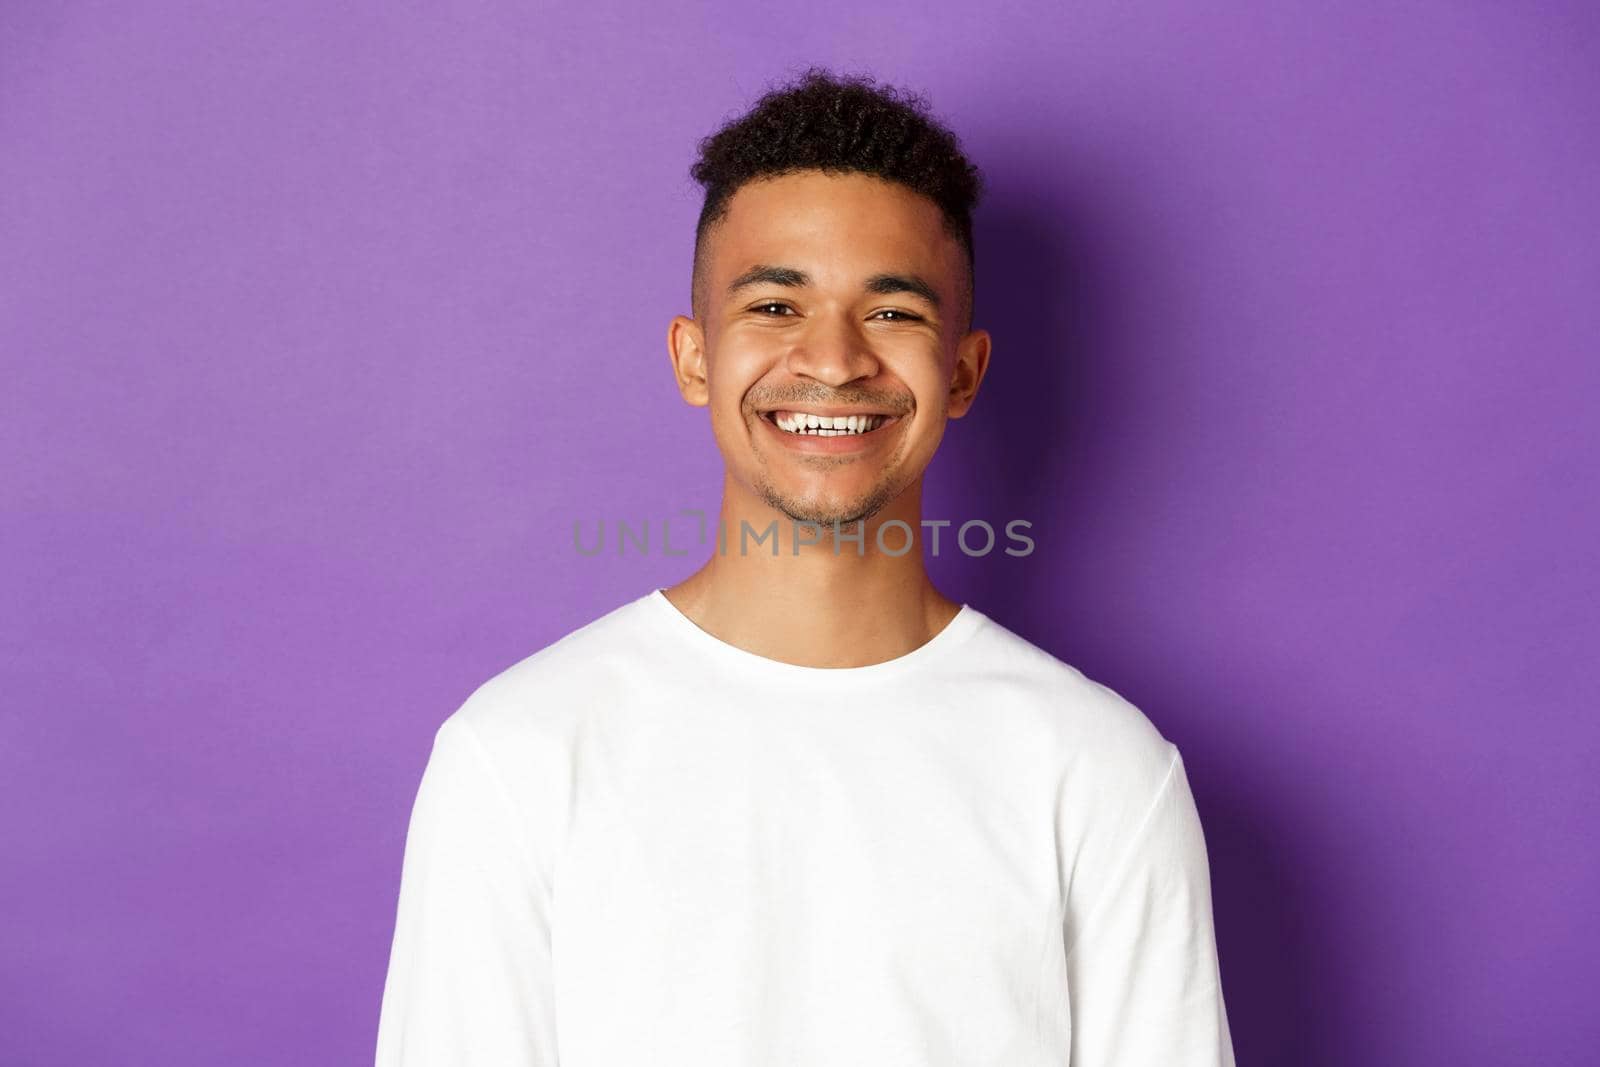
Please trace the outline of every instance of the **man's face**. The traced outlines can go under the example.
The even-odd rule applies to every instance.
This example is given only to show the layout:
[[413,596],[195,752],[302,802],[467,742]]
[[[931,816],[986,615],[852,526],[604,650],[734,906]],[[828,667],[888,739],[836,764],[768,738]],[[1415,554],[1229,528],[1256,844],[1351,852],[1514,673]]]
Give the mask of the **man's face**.
[[681,389],[690,403],[709,405],[714,436],[725,460],[730,488],[740,488],[794,520],[849,523],[876,514],[918,482],[940,442],[947,418],[966,413],[988,360],[989,338],[982,330],[963,334],[965,258],[959,243],[945,231],[937,205],[904,187],[865,175],[807,171],[748,183],[731,199],[728,214],[706,235],[701,274],[703,305],[700,320],[676,318],[669,339]]

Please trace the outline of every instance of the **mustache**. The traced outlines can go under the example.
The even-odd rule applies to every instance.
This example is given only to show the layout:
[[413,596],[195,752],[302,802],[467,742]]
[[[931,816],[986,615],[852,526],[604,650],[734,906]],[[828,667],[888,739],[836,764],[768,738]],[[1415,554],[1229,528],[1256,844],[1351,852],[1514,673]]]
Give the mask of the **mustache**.
[[746,397],[746,405],[753,410],[770,410],[788,404],[800,404],[853,406],[879,408],[899,415],[911,411],[912,401],[908,394],[861,388],[850,388],[835,390],[820,386],[808,386],[802,384],[750,392]]

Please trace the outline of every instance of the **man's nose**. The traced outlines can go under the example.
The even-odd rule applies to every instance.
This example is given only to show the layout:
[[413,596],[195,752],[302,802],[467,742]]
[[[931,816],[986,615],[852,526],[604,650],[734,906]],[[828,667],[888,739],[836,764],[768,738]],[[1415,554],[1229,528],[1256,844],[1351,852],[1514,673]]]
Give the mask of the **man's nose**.
[[879,372],[879,362],[864,331],[845,314],[814,319],[786,355],[786,369],[798,377],[809,377],[830,386],[837,387],[861,378],[871,378]]

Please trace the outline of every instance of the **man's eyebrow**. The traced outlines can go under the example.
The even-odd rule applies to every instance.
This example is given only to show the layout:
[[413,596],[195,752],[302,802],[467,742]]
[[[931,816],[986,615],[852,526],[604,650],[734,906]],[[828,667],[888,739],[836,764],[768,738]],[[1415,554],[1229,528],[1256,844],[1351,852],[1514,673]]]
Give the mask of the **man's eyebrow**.
[[766,265],[757,265],[735,278],[729,285],[727,291],[731,295],[742,289],[759,285],[773,285],[787,287],[803,287],[810,284],[810,278],[805,272],[791,268]]
[[[880,273],[869,278],[864,287],[865,291],[880,295],[911,293],[925,300],[936,309],[942,305],[936,289],[922,278],[914,274]],[[811,283],[809,275],[798,269],[768,265],[758,265],[742,273],[729,284],[727,292],[731,295],[742,289],[765,284],[793,288],[805,287]]]
[[910,293],[921,297],[936,309],[941,305],[939,294],[928,282],[915,274],[905,275],[886,273],[873,276],[866,284],[867,291],[882,295],[898,293]]

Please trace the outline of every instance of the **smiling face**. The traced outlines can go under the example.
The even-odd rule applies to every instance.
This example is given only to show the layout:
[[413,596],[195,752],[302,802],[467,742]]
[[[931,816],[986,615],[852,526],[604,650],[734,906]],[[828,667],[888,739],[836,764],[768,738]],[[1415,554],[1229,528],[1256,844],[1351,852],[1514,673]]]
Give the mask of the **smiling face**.
[[967,412],[987,364],[990,337],[983,331],[965,332],[965,254],[932,201],[904,187],[866,175],[806,171],[746,183],[731,198],[726,216],[712,227],[703,246],[695,319],[676,317],[668,333],[679,388],[689,403],[709,407],[713,432],[727,467],[727,491],[743,493],[797,521],[854,523],[911,498],[943,435],[946,420]]

